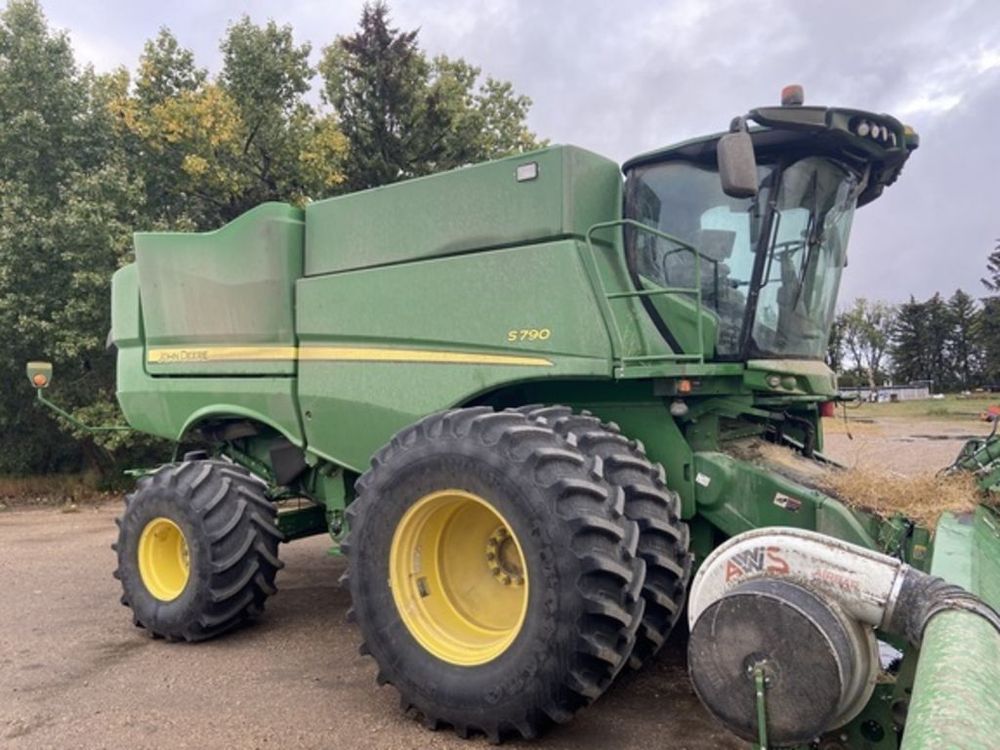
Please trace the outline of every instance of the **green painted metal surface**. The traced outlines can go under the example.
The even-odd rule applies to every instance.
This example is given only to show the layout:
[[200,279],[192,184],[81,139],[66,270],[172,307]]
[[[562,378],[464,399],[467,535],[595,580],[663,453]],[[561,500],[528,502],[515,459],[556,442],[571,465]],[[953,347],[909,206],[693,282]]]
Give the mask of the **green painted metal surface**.
[[980,489],[986,492],[1000,495],[1000,436],[997,432],[997,424],[994,423],[993,431],[986,439],[976,438],[967,441],[950,470],[955,471],[964,471],[973,475]]
[[180,440],[191,426],[214,417],[245,418],[270,426],[297,445],[304,445],[299,413],[295,399],[295,379],[290,377],[258,377],[166,378],[149,376],[142,368],[143,354],[141,349],[127,348],[118,352],[118,401],[129,423],[135,429],[172,440]]
[[814,530],[871,549],[879,549],[871,525],[864,523],[858,515],[836,500],[816,490],[804,486],[775,472],[719,452],[697,452],[694,459],[697,512],[730,537],[752,529],[769,526],[787,526]]
[[573,146],[555,146],[547,149],[312,203],[306,209],[306,275],[311,276],[566,237],[582,237],[593,223],[619,217],[620,211],[621,173],[615,162]]
[[280,510],[277,519],[278,527],[285,536],[285,541],[290,541],[327,532],[328,528],[326,507],[318,505],[307,505],[300,508]]
[[[151,374],[175,375],[184,374],[293,374],[296,361],[283,350],[295,344],[293,285],[303,272],[303,211],[282,203],[264,203],[216,231],[198,234],[180,233],[137,233],[134,237],[147,352],[147,368]],[[251,356],[246,356],[248,348],[258,350]]]
[[[355,470],[363,470],[371,454],[397,430],[431,412],[461,404],[496,387],[537,379],[611,377],[610,346],[581,257],[581,242],[564,241],[395,265],[304,279],[298,283],[300,353],[298,393],[310,451]],[[467,361],[448,362],[457,355]]]
[[[989,622],[975,614],[959,610],[948,610],[933,617],[924,632],[902,746],[903,750],[928,750],[940,748],[961,748],[965,750],[991,750],[1000,744],[1000,634]],[[975,593],[994,608],[1000,608],[1000,520],[994,511],[980,505],[973,513],[960,515],[944,514],[938,524],[934,541],[930,572]]]
[[953,610],[941,613],[932,618],[925,630],[902,746],[902,750],[940,750],[946,748],[966,750],[995,750],[1000,744],[1000,659],[1000,634],[985,620],[969,612]]
[[974,513],[957,516],[950,513],[943,515],[938,524],[934,543],[931,572],[978,595],[996,609],[1000,611],[1000,516],[988,508],[980,505]]

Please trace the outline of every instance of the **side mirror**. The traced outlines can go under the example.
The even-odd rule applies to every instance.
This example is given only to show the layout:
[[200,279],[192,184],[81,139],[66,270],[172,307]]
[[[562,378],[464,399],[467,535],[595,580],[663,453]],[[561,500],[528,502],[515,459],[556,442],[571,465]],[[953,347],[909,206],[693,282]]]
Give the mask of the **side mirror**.
[[51,362],[28,362],[26,368],[27,376],[33,387],[37,389],[43,389],[48,387],[51,381],[53,369]]
[[738,131],[729,133],[720,138],[717,147],[717,161],[723,192],[730,197],[739,198],[750,198],[758,194],[758,179],[756,163],[752,141],[750,135],[743,126]]

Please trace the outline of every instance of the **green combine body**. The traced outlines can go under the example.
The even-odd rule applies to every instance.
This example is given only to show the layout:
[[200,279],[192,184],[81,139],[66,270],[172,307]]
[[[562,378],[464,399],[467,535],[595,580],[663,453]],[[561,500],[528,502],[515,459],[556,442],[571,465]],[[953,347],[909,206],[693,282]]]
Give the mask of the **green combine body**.
[[[843,504],[789,474],[741,458],[737,447],[755,439],[779,443],[802,460],[824,460],[821,413],[839,397],[835,375],[823,362],[854,209],[879,197],[916,146],[916,136],[891,117],[853,110],[784,106],[754,110],[755,130],[738,120],[729,136],[709,136],[618,164],[577,147],[561,146],[296,207],[269,202],[208,234],[137,233],[135,261],[113,277],[113,327],[120,405],[132,428],[177,441],[201,440],[211,449],[148,477],[129,504],[159,503],[118,547],[126,595],[155,578],[156,555],[167,555],[159,602],[188,595],[170,582],[229,531],[218,522],[200,548],[195,524],[166,511],[177,486],[205,518],[214,506],[201,487],[239,487],[246,505],[262,508],[245,527],[276,525],[285,540],[328,532],[349,551],[352,593],[368,651],[429,726],[443,721],[463,732],[529,736],[594,699],[630,659],[633,667],[656,651],[680,613],[692,569],[725,539],[775,525],[813,531],[890,556],[955,582],[1000,608],[1000,519],[984,506],[970,519],[946,518],[937,539],[904,518],[882,519]],[[530,696],[530,673],[542,680],[549,666],[543,655],[520,678],[500,669],[527,640],[536,599],[559,574],[544,561],[580,544],[578,536],[561,543],[554,526],[525,521],[489,488],[493,472],[524,473],[565,452],[561,493],[603,472],[606,504],[562,521],[590,529],[593,553],[595,569],[578,580],[612,581],[627,590],[613,607],[596,594],[582,604],[593,617],[622,618],[618,635],[595,625],[580,663],[546,689],[553,698],[503,714],[506,686]],[[484,620],[445,633],[454,612],[435,623],[434,585],[446,590],[472,560],[443,552],[436,573],[406,568],[408,549],[418,558],[463,523],[470,536],[494,523],[483,549],[503,607],[481,600]],[[895,640],[903,655],[844,726],[822,726],[824,747],[897,748],[919,651]],[[193,641],[229,627],[271,593],[277,549],[266,545],[244,577],[211,590],[243,592],[228,612],[191,609],[197,628],[161,622],[130,599],[147,628]],[[725,189],[720,142],[735,135],[752,143],[752,190]],[[479,671],[493,669],[483,703],[466,702],[418,685],[435,662],[475,698]],[[980,637],[1000,643],[996,630],[977,626]],[[279,501],[293,497],[309,501],[286,510]],[[997,713],[983,712],[972,722],[996,722]],[[549,542],[532,558],[534,537]],[[642,510],[663,498],[663,512]],[[583,509],[580,498],[556,502]]]

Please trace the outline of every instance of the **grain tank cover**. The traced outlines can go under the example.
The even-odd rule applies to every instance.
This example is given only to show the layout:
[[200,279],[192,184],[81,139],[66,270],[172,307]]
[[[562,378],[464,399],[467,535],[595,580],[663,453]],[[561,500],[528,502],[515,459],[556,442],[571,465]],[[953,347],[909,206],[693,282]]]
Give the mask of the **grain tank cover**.
[[295,344],[293,283],[303,274],[303,211],[290,205],[271,202],[256,207],[216,231],[201,233],[136,233],[135,242],[148,371],[154,374],[245,374],[294,372],[294,357],[284,355]]
[[621,174],[617,164],[603,157],[573,146],[556,146],[529,153],[316,202],[306,207],[306,275],[317,275],[565,237],[582,237],[592,224],[621,216]]

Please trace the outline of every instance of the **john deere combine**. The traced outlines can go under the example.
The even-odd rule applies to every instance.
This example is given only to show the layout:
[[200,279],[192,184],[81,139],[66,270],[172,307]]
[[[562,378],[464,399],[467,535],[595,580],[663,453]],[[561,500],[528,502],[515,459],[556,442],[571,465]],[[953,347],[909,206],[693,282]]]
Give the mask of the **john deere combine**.
[[267,203],[208,235],[137,233],[136,260],[113,277],[113,341],[117,349],[119,402],[132,428],[178,441],[195,438],[211,447],[141,476],[120,520],[117,575],[138,625],[164,638],[193,641],[215,636],[259,614],[275,583],[281,541],[329,532],[345,555],[362,648],[423,723],[491,737],[534,736],[597,699],[623,669],[639,668],[656,654],[687,606],[691,679],[708,710],[736,734],[762,745],[868,748],[998,747],[1000,656],[1000,518],[983,506],[970,518],[945,517],[934,536],[904,518],[878,518],[826,496],[788,472],[740,457],[747,441],[770,441],[800,462],[824,461],[821,418],[837,398],[836,378],[823,362],[854,211],[881,196],[917,145],[917,135],[891,117],[858,110],[804,106],[793,89],[781,106],[754,109],[723,134],[701,137],[618,164],[576,147],[558,147],[296,207]]

